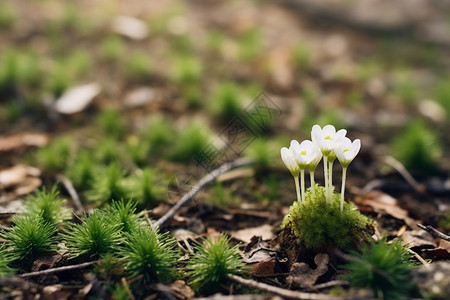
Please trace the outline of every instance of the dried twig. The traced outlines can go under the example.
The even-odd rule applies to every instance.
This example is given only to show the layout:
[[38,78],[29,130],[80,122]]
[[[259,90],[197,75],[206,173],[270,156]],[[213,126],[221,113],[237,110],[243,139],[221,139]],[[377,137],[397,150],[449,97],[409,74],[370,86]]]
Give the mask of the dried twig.
[[135,298],[132,293],[127,282],[126,278],[122,277],[121,280],[121,282],[127,295],[128,295],[129,299],[134,300],[135,300]]
[[311,290],[318,290],[332,287],[337,286],[347,286],[351,284],[347,281],[339,280],[333,280],[324,283],[315,285],[312,288],[311,286]]
[[63,184],[70,196],[72,201],[75,208],[75,214],[79,216],[81,216],[85,210],[75,189],[71,181],[65,176],[61,174],[60,174],[56,176],[57,180]]
[[191,199],[204,187],[208,184],[216,180],[220,175],[233,169],[249,165],[254,163],[254,161],[249,159],[244,158],[240,158],[232,162],[221,165],[219,168],[215,169],[208,174],[203,177],[190,191],[181,198],[179,202],[170,209],[167,213],[154,223],[154,227],[160,227],[175,215],[175,214],[185,203]]
[[417,224],[418,227],[430,233],[434,238],[439,238],[448,241],[450,241],[450,236],[443,233],[439,231],[433,227],[429,225],[425,226],[421,224]]
[[414,251],[410,249],[408,249],[408,252],[416,257],[416,259],[420,262],[426,267],[430,267],[429,263],[426,262],[419,254]]
[[419,184],[407,170],[402,163],[397,160],[391,156],[386,156],[383,160],[384,162],[395,169],[405,180],[415,191],[419,193],[423,193],[423,192],[420,188],[421,185]]
[[98,262],[96,261],[90,261],[92,262],[81,263],[81,264],[65,266],[61,267],[47,269],[40,271],[26,273],[19,275],[19,277],[24,278],[33,277],[42,275],[46,275],[55,273],[84,268],[92,265]]
[[2,217],[6,216],[6,217],[14,215],[18,213],[20,213],[20,211],[4,211],[0,212],[0,217]]
[[296,291],[289,290],[277,287],[260,282],[248,279],[245,279],[236,275],[231,274],[227,275],[229,279],[246,286],[267,292],[273,293],[286,298],[293,299],[303,299],[320,300],[318,299],[327,300],[350,299],[359,299],[356,297],[336,297],[330,296],[326,294],[314,293],[308,293]]

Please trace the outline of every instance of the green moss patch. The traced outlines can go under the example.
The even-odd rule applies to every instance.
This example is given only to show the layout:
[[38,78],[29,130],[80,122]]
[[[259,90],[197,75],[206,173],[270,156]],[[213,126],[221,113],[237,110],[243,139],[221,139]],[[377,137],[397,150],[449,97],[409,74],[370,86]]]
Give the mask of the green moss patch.
[[360,213],[353,203],[344,203],[343,213],[340,212],[340,194],[334,192],[330,205],[326,201],[326,189],[315,184],[315,192],[310,188],[306,191],[304,204],[296,201],[292,204],[289,210],[289,214],[284,218],[282,227],[291,229],[295,236],[301,239],[306,247],[310,249],[315,249],[326,248],[330,246],[345,249],[361,243],[368,240],[373,233],[375,222]]

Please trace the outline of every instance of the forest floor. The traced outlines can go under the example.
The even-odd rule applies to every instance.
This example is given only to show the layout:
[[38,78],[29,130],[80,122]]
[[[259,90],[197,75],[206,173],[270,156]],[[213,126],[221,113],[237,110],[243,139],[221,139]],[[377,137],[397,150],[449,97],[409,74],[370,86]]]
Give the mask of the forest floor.
[[[14,218],[22,213],[36,190],[56,185],[65,205],[73,210],[72,223],[96,209],[102,209],[118,198],[133,198],[148,221],[174,237],[185,256],[178,261],[183,267],[197,241],[226,234],[251,270],[247,276],[255,286],[229,281],[218,290],[232,299],[272,299],[257,282],[300,294],[277,294],[287,298],[331,299],[330,290],[339,297],[368,298],[371,293],[351,286],[339,264],[343,264],[345,255],[325,266],[326,270],[318,276],[315,272],[319,266],[314,256],[298,258],[312,267],[305,273],[293,275],[280,254],[285,250],[274,247],[281,235],[281,224],[295,198],[294,180],[280,158],[280,149],[292,140],[311,139],[311,126],[333,124],[337,129],[346,128],[348,138],[361,140],[361,151],[349,167],[345,196],[348,202],[354,202],[362,213],[376,221],[374,240],[403,241],[419,270],[408,279],[421,289],[411,292],[411,297],[448,297],[450,241],[444,239],[450,232],[450,135],[448,130],[450,109],[450,27],[445,3],[373,1],[369,4],[360,4],[356,1],[188,1],[18,1],[0,3],[0,231],[7,232],[15,226]],[[180,299],[211,296],[191,289],[190,278],[180,270],[177,281],[150,283],[139,291],[132,290],[135,277],[106,275],[82,259],[69,259],[63,240],[59,240],[58,251],[38,257],[32,262],[12,262],[16,275],[2,277],[0,257],[0,299],[31,298],[37,293],[45,299],[99,298]],[[191,190],[197,193],[171,215],[170,210]],[[333,171],[336,190],[341,185],[341,167],[335,162]],[[215,168],[237,162],[237,167],[222,174],[214,173]],[[72,265],[76,268],[52,273],[30,273]],[[9,252],[8,238],[0,234],[0,251]],[[95,175],[87,181],[79,171],[87,165]],[[321,164],[316,172],[317,183],[324,185]],[[294,276],[310,282],[306,285],[291,284]],[[211,181],[204,185],[198,183],[209,174]],[[119,187],[113,193],[109,179]]]

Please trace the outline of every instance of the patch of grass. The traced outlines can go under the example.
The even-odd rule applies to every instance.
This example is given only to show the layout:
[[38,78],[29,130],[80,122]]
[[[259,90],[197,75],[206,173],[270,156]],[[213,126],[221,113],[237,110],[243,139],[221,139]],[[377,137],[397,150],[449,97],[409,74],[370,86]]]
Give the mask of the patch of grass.
[[125,73],[128,78],[133,81],[143,82],[149,79],[149,77],[152,73],[152,62],[150,58],[149,53],[143,52],[138,52],[132,54],[124,61]]
[[95,173],[94,181],[93,181],[91,189],[87,191],[87,198],[91,201],[95,203],[100,204],[111,201],[115,199],[124,199],[128,198],[129,192],[129,187],[126,185],[124,173],[121,168],[117,163],[112,163],[107,167],[98,169]]
[[262,168],[263,167],[268,167],[273,163],[277,161],[279,153],[277,153],[278,145],[276,145],[263,138],[259,138],[255,140],[245,149],[244,153],[249,157],[255,160],[257,166]]
[[227,283],[227,274],[237,274],[243,271],[244,267],[244,263],[238,253],[238,245],[230,248],[229,243],[230,239],[225,236],[223,236],[213,241],[210,238],[206,239],[203,244],[195,247],[195,254],[189,261],[187,268],[191,286],[196,290],[206,293],[212,293],[220,290],[220,284]]
[[311,52],[309,48],[306,45],[302,44],[298,44],[293,48],[292,53],[292,60],[294,65],[298,71],[303,71],[307,70],[310,66],[311,60]]
[[405,165],[406,168],[411,171],[419,171],[428,173],[432,173],[436,171],[438,167],[438,160],[442,153],[442,149],[437,136],[435,132],[429,129],[422,121],[418,120],[409,124],[407,128],[401,133],[397,135],[391,146],[392,151],[392,155]]
[[102,39],[102,40],[99,47],[99,54],[101,58],[108,62],[121,62],[121,60],[124,56],[126,50],[126,46],[121,38],[115,35],[111,35],[113,36],[108,36]]
[[125,118],[124,114],[119,111],[115,109],[108,108],[101,111],[97,117],[96,122],[106,136],[118,139],[123,136],[127,129],[127,121]]
[[207,197],[206,200],[219,207],[228,207],[232,206],[233,195],[232,194],[230,189],[224,186],[221,182],[216,182],[210,189],[210,193]]
[[132,186],[131,190],[132,190],[131,194],[132,198],[137,200],[141,206],[148,208],[155,207],[159,203],[165,200],[165,197],[167,197],[167,183],[162,182],[162,181],[158,176],[158,174],[162,174],[158,170],[149,168],[146,168],[134,176],[131,176],[129,185]]
[[217,55],[221,52],[224,39],[224,35],[222,31],[216,30],[210,30],[207,35],[207,39],[206,43],[208,50],[212,53]]
[[141,140],[148,141],[150,149],[149,148],[150,153],[154,155],[158,155],[166,153],[168,146],[173,143],[176,138],[176,134],[175,130],[173,126],[173,121],[162,115],[153,115],[149,121],[148,125],[146,126],[141,134]]
[[136,214],[136,207],[137,203],[131,200],[125,200],[124,199],[117,201],[112,201],[107,210],[107,214],[109,214],[112,222],[119,225],[119,230],[125,233],[131,233],[135,231],[139,228],[141,221],[143,221],[140,214]]
[[106,136],[99,141],[94,155],[98,161],[105,164],[109,164],[120,161],[122,152],[121,145],[115,137]]
[[25,260],[31,262],[39,256],[45,253],[51,252],[56,250],[56,240],[55,233],[58,231],[54,223],[46,222],[39,216],[19,215],[13,218],[14,226],[6,232],[2,233],[2,237],[6,239],[9,246],[12,247],[11,254],[15,260],[18,259]]
[[227,122],[231,121],[234,118],[243,114],[242,100],[242,96],[239,89],[237,85],[230,82],[226,82],[221,84],[216,88],[211,97],[212,109],[215,115],[219,117],[222,121]]
[[53,140],[46,146],[38,150],[36,158],[39,165],[49,172],[54,173],[60,172],[65,169],[70,158],[72,149],[71,145],[72,143],[70,138],[66,137],[61,137]]
[[162,234],[148,226],[144,226],[126,235],[127,238],[120,250],[121,261],[123,261],[125,270],[127,270],[131,276],[143,275],[145,282],[156,282],[165,281],[173,278],[175,272],[174,267],[178,257],[178,252],[176,246],[176,240],[167,233]]
[[284,217],[283,224],[283,228],[290,228],[294,234],[302,240],[307,248],[312,249],[323,249],[329,247],[336,247],[340,249],[348,249],[359,245],[364,242],[369,240],[371,235],[368,233],[374,229],[374,221],[369,219],[360,213],[353,203],[344,202],[344,207],[342,213],[340,211],[340,194],[333,193],[332,201],[329,205],[326,200],[326,193],[325,188],[315,184],[315,193],[309,188],[305,194],[305,203],[301,203],[297,200],[292,204],[289,210],[289,214]]
[[403,246],[399,240],[391,244],[387,243],[386,236],[378,242],[371,241],[369,245],[362,246],[360,253],[356,252],[351,253],[357,258],[357,261],[349,262],[345,267],[350,273],[346,276],[353,286],[371,288],[375,297],[379,299],[409,299],[409,291],[411,284],[410,272],[414,266],[411,262],[411,256]]
[[12,256],[10,251],[8,251],[4,245],[0,245],[0,253],[3,255],[0,255],[0,279],[3,278],[11,276],[15,273],[15,270],[10,267],[10,265],[13,260],[13,256]]
[[11,28],[17,20],[16,13],[13,8],[11,4],[7,2],[4,2],[0,3],[0,28],[7,29]]
[[434,90],[434,97],[446,110],[447,114],[450,114],[450,87],[448,83],[450,79],[450,75],[449,77],[448,75],[443,78],[442,78],[437,82],[435,87]]
[[48,76],[45,78],[44,89],[52,94],[56,98],[60,97],[66,90],[75,84],[73,80],[70,75],[62,64],[57,64],[48,72]]
[[449,233],[450,231],[450,213],[447,213],[447,214],[440,218],[438,222],[438,227],[442,229],[443,231],[444,232]]
[[93,270],[93,271],[99,278],[106,279],[113,277],[117,277],[122,276],[123,271],[123,267],[117,256],[116,256],[112,253],[107,253],[102,256],[102,257],[97,264],[94,265]]
[[95,165],[94,160],[91,153],[87,151],[80,151],[77,155],[74,162],[69,166],[67,172],[68,176],[72,182],[75,187],[80,190],[86,190],[90,188],[94,179],[94,175]]
[[25,214],[31,217],[35,216],[39,216],[45,223],[49,223],[55,226],[62,222],[71,218],[71,212],[69,208],[64,205],[65,201],[60,198],[57,186],[53,186],[48,192],[45,187],[41,190],[36,191],[33,195],[29,196],[24,203],[25,210]]
[[260,57],[263,52],[263,41],[261,33],[257,28],[251,28],[246,30],[239,35],[238,40],[239,47],[238,54],[240,59],[245,62],[252,62],[256,60]]
[[41,79],[41,68],[39,62],[38,56],[33,53],[23,51],[19,49],[5,49],[0,58],[0,93],[7,93],[15,89],[25,90],[37,86]]
[[139,167],[144,167],[147,163],[148,158],[150,150],[150,145],[149,141],[145,139],[141,139],[134,135],[127,138],[126,148],[126,152],[129,157],[134,164]]
[[410,73],[405,70],[401,70],[395,73],[394,82],[394,93],[403,101],[407,103],[416,103],[419,99],[419,93],[420,87],[416,81]]
[[120,230],[120,224],[117,223],[117,220],[113,220],[110,215],[100,210],[95,210],[92,214],[84,216],[81,224],[73,224],[69,226],[63,236],[64,239],[72,257],[85,256],[91,258],[98,258],[117,249],[118,245],[121,241]]
[[170,77],[174,83],[180,85],[185,86],[195,84],[201,81],[203,77],[203,73],[202,66],[201,62],[193,56],[188,56],[184,55],[179,57],[172,58],[171,71]]
[[208,145],[209,141],[209,135],[203,126],[199,124],[195,123],[189,123],[180,133],[173,146],[174,151],[172,155],[172,160],[179,162],[187,163],[194,159],[196,155],[199,155],[204,148]]

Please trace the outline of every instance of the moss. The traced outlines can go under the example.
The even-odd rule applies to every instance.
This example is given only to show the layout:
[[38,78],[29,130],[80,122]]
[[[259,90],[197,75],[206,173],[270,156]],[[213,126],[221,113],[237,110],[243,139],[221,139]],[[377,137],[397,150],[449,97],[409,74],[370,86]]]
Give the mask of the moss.
[[283,221],[283,227],[291,229],[295,236],[299,237],[303,241],[305,246],[310,249],[318,249],[332,247],[343,249],[351,247],[369,239],[370,235],[369,231],[373,231],[374,221],[361,214],[353,203],[344,203],[344,208],[342,214],[340,211],[340,194],[334,192],[331,205],[326,203],[326,188],[315,185],[315,193],[312,192],[311,188],[306,191],[304,204],[296,201],[290,206],[289,213]]

